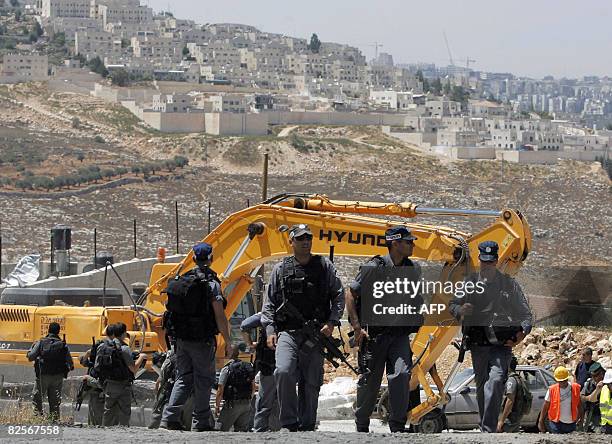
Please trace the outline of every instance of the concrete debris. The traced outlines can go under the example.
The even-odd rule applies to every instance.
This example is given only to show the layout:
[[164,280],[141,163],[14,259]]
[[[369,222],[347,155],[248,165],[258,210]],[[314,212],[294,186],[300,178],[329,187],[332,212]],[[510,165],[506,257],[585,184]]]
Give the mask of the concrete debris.
[[609,354],[612,350],[612,338],[607,331],[601,331],[585,328],[566,328],[555,333],[551,326],[549,331],[543,328],[535,328],[513,352],[519,357],[519,363],[544,366],[550,364],[554,367],[565,364],[572,372],[580,362],[582,350],[586,347],[591,347],[593,351],[593,359],[597,360],[606,368],[612,368],[612,358]]

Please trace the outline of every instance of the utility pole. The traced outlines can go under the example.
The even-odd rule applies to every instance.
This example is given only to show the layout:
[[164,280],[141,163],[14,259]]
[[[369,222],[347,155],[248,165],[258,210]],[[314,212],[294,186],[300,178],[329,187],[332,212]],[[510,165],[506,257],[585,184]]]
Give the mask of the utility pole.
[[269,156],[268,152],[265,152],[264,155],[263,173],[262,188],[262,202],[267,200],[268,177],[268,162]]

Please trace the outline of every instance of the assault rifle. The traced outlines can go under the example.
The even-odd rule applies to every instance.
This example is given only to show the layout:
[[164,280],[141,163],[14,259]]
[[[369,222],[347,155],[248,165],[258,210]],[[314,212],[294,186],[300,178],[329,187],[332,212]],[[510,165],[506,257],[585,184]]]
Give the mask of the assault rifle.
[[[368,341],[367,337],[363,337],[359,348],[358,369],[359,374],[367,377],[371,372],[368,366],[368,362],[372,359],[372,354],[368,347]],[[354,331],[350,331],[348,334],[349,338],[349,346],[354,348],[356,344],[354,336]]]
[[75,400],[74,410],[76,411],[80,411],[81,406],[84,400],[85,395],[89,388],[86,380],[82,380],[79,385],[76,395]]
[[337,361],[338,360],[345,364],[358,376],[360,372],[352,366],[348,361],[346,356],[340,348],[343,342],[339,339],[325,336],[320,330],[323,324],[315,320],[306,320],[296,307],[286,300],[277,310],[276,313],[279,318],[291,319],[296,321],[303,325],[301,331],[306,337],[305,345],[310,348],[317,347],[322,356],[336,368],[340,365]]

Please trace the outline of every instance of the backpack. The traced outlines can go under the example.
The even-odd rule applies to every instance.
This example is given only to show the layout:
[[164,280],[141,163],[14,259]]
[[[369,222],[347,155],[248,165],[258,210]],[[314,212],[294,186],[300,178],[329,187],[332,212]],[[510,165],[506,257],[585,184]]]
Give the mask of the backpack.
[[134,376],[123,359],[121,349],[114,341],[106,340],[101,343],[97,349],[94,369],[100,381],[104,382],[108,380],[119,381],[132,381]]
[[228,364],[228,378],[224,388],[223,400],[230,401],[250,399],[252,394],[252,384],[255,377],[255,373],[253,367],[250,363],[242,361],[234,361]]
[[164,315],[163,327],[167,330],[170,336],[186,340],[199,340],[214,337],[218,332],[212,304],[213,297],[209,282],[218,281],[213,271],[205,273],[197,267],[182,275],[178,275],[169,281],[165,291],[168,296],[166,304],[167,311]]
[[533,396],[522,377],[518,373],[513,373],[508,376],[514,377],[517,382],[517,391],[515,396],[515,400],[513,406],[512,411],[517,413],[522,416],[529,414],[531,410],[533,400]]
[[95,367],[97,352],[98,347],[105,341],[101,340],[100,340],[95,342],[92,346],[90,350],[89,358],[87,362],[88,372],[89,375],[97,379],[98,377]]
[[41,374],[46,375],[66,374],[68,370],[67,361],[66,362],[67,347],[59,338],[47,337],[40,340],[40,356],[38,359],[39,369]]

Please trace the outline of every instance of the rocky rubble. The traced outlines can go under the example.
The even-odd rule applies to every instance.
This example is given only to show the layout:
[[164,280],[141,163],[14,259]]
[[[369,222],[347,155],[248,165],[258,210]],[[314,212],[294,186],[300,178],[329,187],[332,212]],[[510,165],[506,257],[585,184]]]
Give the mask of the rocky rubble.
[[581,359],[581,351],[586,347],[593,348],[593,359],[599,361],[604,368],[612,368],[612,331],[603,331],[567,328],[554,332],[552,328],[550,330],[540,327],[534,329],[516,349],[515,353],[519,358],[520,363],[544,366],[550,364],[554,367],[564,365],[573,371]]

